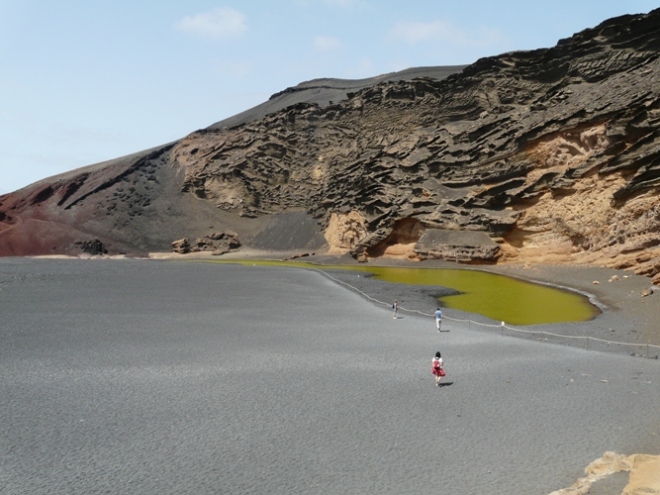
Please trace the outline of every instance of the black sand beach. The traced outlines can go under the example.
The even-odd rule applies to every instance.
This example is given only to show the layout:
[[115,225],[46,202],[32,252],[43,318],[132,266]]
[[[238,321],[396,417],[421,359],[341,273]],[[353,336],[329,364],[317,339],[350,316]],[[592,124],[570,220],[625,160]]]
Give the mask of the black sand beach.
[[[337,493],[392,494],[430,492],[546,495],[574,483],[588,464],[606,452],[660,454],[660,362],[617,353],[595,351],[459,327],[438,335],[431,318],[404,312],[394,321],[389,310],[314,271],[169,261],[0,259],[0,487],[7,494]],[[445,387],[436,388],[428,368],[434,351],[442,350],[448,373]]]

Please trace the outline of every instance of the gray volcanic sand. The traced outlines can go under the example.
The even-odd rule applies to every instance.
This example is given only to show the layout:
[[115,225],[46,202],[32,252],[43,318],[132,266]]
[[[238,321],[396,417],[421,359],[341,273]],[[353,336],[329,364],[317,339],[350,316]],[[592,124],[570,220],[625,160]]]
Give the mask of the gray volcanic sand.
[[[660,362],[568,347],[450,326],[450,333],[437,334],[432,318],[403,314],[394,321],[390,310],[372,303],[312,270],[136,260],[36,260],[0,258],[0,492],[8,494],[343,494],[470,493],[543,495],[572,484],[590,462],[607,452],[660,454]],[[437,388],[429,371],[431,356],[440,349],[446,362],[448,386]]]

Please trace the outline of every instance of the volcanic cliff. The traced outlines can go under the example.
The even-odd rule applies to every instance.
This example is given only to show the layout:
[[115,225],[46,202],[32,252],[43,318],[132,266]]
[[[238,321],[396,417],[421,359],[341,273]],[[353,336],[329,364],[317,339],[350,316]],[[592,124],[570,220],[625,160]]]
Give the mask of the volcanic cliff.
[[274,250],[350,252],[361,261],[380,256],[403,256],[413,259],[438,258],[474,263],[492,263],[509,261],[583,263],[630,269],[660,279],[660,8],[648,14],[615,18],[561,41],[553,48],[511,53],[479,60],[470,66],[418,68],[359,81],[321,79],[304,83],[273,96],[268,102],[167,145],[52,177],[0,198],[0,255],[74,254],[100,240],[97,250],[134,255],[171,250],[173,241],[178,248],[215,250],[219,253],[242,246]]

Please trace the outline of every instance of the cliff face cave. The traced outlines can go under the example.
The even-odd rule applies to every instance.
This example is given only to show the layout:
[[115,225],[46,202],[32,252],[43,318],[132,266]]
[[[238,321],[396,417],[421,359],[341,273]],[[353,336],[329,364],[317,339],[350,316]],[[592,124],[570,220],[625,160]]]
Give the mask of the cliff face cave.
[[396,221],[390,233],[386,238],[375,245],[367,249],[366,252],[369,257],[378,257],[385,256],[396,257],[417,258],[415,251],[415,244],[418,242],[425,230],[424,226],[419,220],[412,218],[408,218]]

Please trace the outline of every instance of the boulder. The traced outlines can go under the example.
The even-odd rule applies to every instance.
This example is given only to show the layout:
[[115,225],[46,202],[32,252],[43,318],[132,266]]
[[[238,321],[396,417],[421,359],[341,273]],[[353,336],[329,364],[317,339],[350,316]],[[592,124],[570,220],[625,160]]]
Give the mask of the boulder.
[[214,255],[221,255],[240,248],[241,244],[238,238],[238,234],[232,231],[226,231],[222,232],[215,232],[211,234],[197,238],[192,243],[186,238],[179,239],[171,243],[172,249],[175,253],[184,254],[198,252],[210,252]]
[[189,241],[187,238],[183,238],[173,241],[171,244],[173,252],[180,254],[186,254],[191,252],[191,246]]

